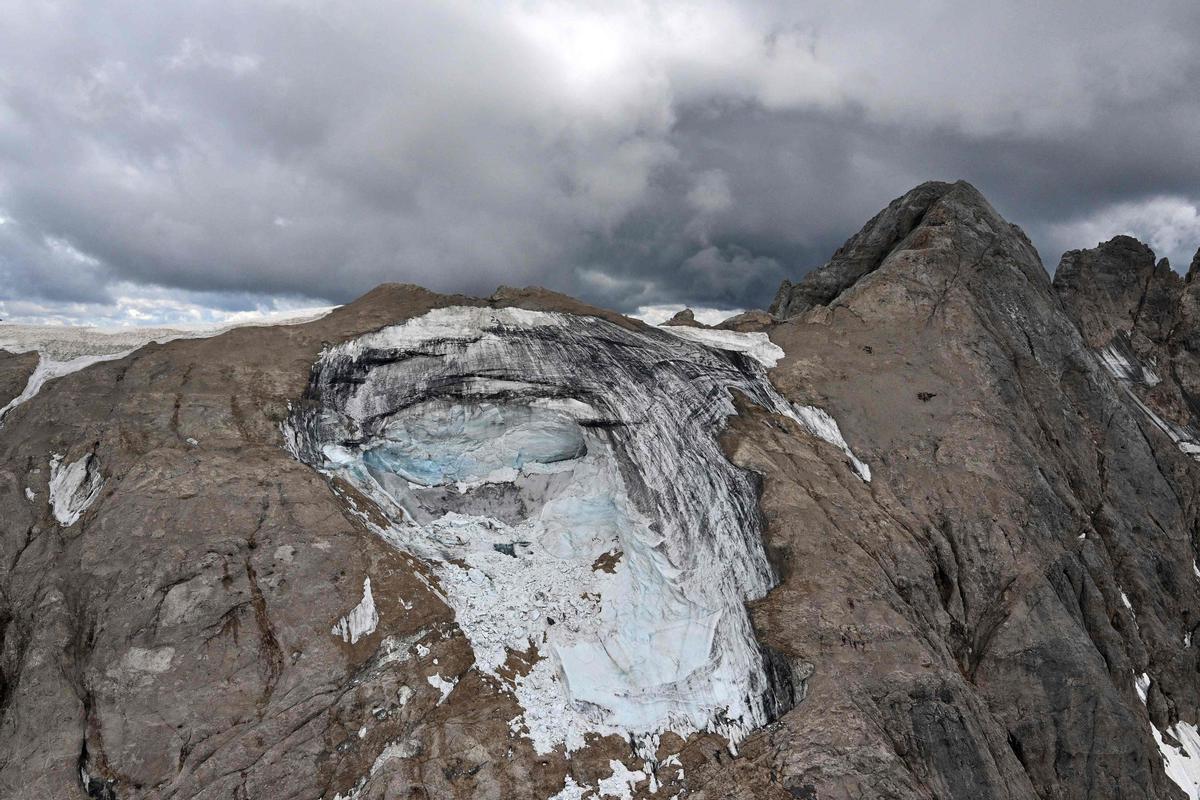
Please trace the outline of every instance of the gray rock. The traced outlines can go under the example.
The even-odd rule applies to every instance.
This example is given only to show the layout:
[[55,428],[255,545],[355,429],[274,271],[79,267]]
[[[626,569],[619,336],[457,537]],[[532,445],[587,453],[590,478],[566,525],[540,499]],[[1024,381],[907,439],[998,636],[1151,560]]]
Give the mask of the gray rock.
[[1104,347],[1118,331],[1135,340],[1144,338],[1154,342],[1163,342],[1177,322],[1177,305],[1184,283],[1164,259],[1156,263],[1154,253],[1148,246],[1129,236],[1118,236],[1090,250],[1073,250],[1064,254],[1054,275],[1054,287],[1061,297],[1069,315],[1075,321],[1088,344],[1096,348]]
[[873,271],[916,230],[932,205],[947,194],[954,191],[976,191],[964,182],[957,183],[927,182],[896,199],[834,253],[830,261],[806,275],[797,283],[784,281],[769,309],[771,314],[786,319],[817,306],[826,305],[865,275]]
[[[793,715],[815,714],[826,729],[819,703],[839,710],[837,736],[792,738],[793,774],[780,778],[810,787],[813,797],[849,797],[866,785],[903,797],[1177,797],[1178,789],[1165,777],[1150,726],[1197,720],[1196,656],[1183,637],[1198,618],[1197,583],[1192,570],[1196,466],[1136,405],[1098,360],[1060,301],[1026,236],[1003,220],[970,186],[958,184],[929,203],[901,237],[875,235],[880,217],[845,245],[831,264],[873,264],[853,282],[835,281],[823,307],[800,296],[805,313],[770,332],[788,353],[804,354],[771,373],[785,394],[827,405],[876,476],[869,501],[833,488],[809,462],[781,456],[782,446],[739,444],[764,474],[769,551],[780,552],[802,577],[788,580],[757,610],[769,644],[816,665],[806,700]],[[1133,324],[1107,307],[1094,315],[1099,330]],[[1152,679],[1148,706],[1139,702],[1132,679],[1145,671]],[[1147,330],[1162,330],[1157,302],[1145,321]],[[863,560],[846,554],[860,548],[871,553]]]
[[694,312],[689,308],[685,308],[678,312],[662,324],[665,325],[695,327],[701,327],[699,328],[709,327],[699,322],[695,319]]
[[2,408],[23,391],[30,376],[38,364],[38,355],[34,353],[12,353],[0,349],[0,408]]

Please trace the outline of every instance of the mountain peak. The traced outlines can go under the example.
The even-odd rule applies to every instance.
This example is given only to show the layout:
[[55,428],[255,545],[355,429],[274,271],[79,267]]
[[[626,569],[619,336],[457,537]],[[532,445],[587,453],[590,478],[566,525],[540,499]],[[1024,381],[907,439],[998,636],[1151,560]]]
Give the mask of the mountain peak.
[[959,180],[952,183],[936,181],[922,183],[893,201],[839,248],[827,263],[809,273],[797,282],[784,281],[771,306],[771,312],[781,318],[792,317],[818,306],[827,305],[865,276],[877,270],[893,253],[906,248],[906,244],[919,249],[927,247],[934,237],[918,234],[921,229],[943,228],[942,233],[973,239],[982,235],[988,239],[1016,236],[1024,248],[1032,249],[1023,233],[1000,217],[979,190],[967,181]]
[[1119,235],[1090,249],[1071,250],[1063,255],[1055,274],[1053,283],[1068,312],[1091,347],[1102,347],[1118,332],[1143,334],[1154,340],[1162,340],[1174,324],[1175,310],[1184,283],[1165,259],[1157,260],[1154,252],[1148,245],[1131,236]]

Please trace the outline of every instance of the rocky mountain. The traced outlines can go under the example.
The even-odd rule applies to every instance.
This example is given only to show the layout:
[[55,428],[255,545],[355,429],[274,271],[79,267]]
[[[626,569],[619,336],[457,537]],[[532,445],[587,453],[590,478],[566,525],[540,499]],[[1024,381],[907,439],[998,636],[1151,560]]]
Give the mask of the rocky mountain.
[[126,356],[50,377],[31,395],[35,359],[0,354],[0,402],[11,404],[0,425],[0,796],[39,798],[831,798],[1196,798],[1200,792],[1200,662],[1191,641],[1200,617],[1197,523],[1197,309],[1191,271],[1185,281],[1128,237],[1065,255],[1052,282],[1029,240],[967,183],[926,183],[889,205],[818,270],[782,287],[772,307],[708,329],[684,315],[660,329],[541,290],[502,289],[488,299],[438,295],[412,286],[385,286],[315,321],[147,345]]

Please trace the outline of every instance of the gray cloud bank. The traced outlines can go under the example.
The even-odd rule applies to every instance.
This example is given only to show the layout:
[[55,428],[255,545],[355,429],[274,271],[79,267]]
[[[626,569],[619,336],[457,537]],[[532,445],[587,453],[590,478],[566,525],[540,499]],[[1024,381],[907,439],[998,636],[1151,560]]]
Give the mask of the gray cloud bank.
[[158,323],[197,309],[243,309],[277,296],[292,302],[343,302],[384,281],[412,281],[438,290],[489,293],[497,284],[540,284],[623,310],[670,303],[739,308],[766,305],[778,282],[819,264],[884,203],[924,179],[966,177],[1031,234],[1051,270],[1062,251],[1123,232],[1139,235],[1183,269],[1200,240],[1200,5],[1193,2],[828,3],[720,2],[334,2],[254,0],[242,3],[0,0],[0,314],[73,318],[138,316]]

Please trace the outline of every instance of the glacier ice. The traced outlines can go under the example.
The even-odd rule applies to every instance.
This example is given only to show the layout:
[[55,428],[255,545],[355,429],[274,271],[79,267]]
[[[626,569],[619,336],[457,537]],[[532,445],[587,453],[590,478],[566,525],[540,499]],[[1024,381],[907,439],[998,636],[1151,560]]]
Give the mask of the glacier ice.
[[661,329],[679,337],[720,349],[745,353],[769,368],[773,367],[786,355],[782,349],[769,340],[769,336],[762,332],[744,332],[683,326],[662,325]]
[[363,584],[363,596],[358,605],[345,616],[339,619],[331,630],[332,634],[339,637],[347,643],[354,644],[360,639],[374,632],[379,622],[379,616],[372,596],[370,578],[366,577]]
[[[714,348],[747,354],[768,368],[774,367],[785,355],[783,349],[771,342],[766,332],[743,332],[682,326],[663,325],[659,328],[682,338],[697,342]],[[831,444],[843,452],[861,478],[869,483],[871,476],[869,466],[854,454],[843,437],[836,421],[823,409],[791,403],[785,413],[811,434]]]
[[[515,724],[541,752],[583,748],[587,734],[617,734],[648,746],[661,731],[713,730],[735,742],[791,706],[794,697],[787,668],[767,668],[769,654],[755,639],[744,603],[764,596],[777,580],[763,551],[756,476],[730,464],[716,439],[727,417],[735,413],[732,390],[840,446],[862,473],[832,420],[818,410],[798,411],[772,388],[762,363],[744,348],[714,347],[655,329],[633,331],[594,317],[513,309],[453,307],[441,309],[325,350],[315,366],[306,396],[294,407],[285,432],[296,457],[352,485],[376,503],[389,522],[374,528],[384,539],[432,564],[441,591],[474,650],[477,668],[507,685],[525,711]],[[511,653],[536,653],[527,675],[502,670]]]
[[63,527],[67,527],[75,523],[99,495],[103,482],[95,455],[90,453],[70,464],[63,467],[61,455],[52,455],[50,462],[49,500],[54,516]]

